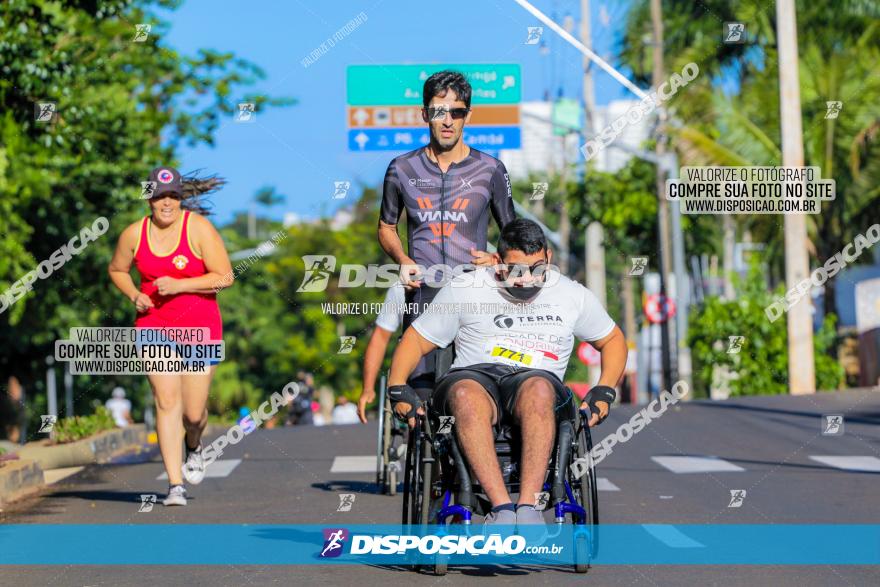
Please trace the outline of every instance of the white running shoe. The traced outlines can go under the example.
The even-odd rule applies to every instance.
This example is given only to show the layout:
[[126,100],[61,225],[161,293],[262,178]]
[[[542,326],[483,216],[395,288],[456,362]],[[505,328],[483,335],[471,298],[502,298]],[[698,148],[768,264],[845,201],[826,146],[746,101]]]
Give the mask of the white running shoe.
[[516,523],[517,519],[515,511],[512,509],[505,509],[496,511],[494,508],[487,513],[484,519],[484,525],[490,525],[509,526],[512,528]]
[[543,510],[537,510],[533,505],[517,505],[515,516],[516,518],[517,533],[532,542],[539,544],[543,544],[549,537]]
[[182,473],[187,482],[197,486],[204,478],[206,470],[206,466],[202,454],[202,448],[200,444],[197,449],[193,451],[187,449],[185,462],[182,467]]
[[163,505],[168,506],[183,506],[187,505],[186,490],[183,485],[172,485],[169,489],[167,497],[163,501]]

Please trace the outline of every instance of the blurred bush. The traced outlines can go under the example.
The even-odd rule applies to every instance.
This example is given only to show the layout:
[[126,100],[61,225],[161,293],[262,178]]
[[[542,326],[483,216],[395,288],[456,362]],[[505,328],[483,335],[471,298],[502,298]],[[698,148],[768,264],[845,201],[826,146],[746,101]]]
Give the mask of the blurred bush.
[[65,418],[55,423],[54,430],[54,438],[57,443],[67,443],[86,438],[104,430],[110,430],[116,427],[114,419],[106,408],[100,406],[93,415],[85,416],[80,416]]
[[[695,389],[709,391],[719,369],[726,370],[731,376],[728,382],[731,396],[788,394],[788,355],[786,317],[771,323],[763,310],[785,293],[781,287],[773,293],[768,290],[765,278],[757,262],[753,262],[744,281],[734,277],[736,296],[732,301],[714,297],[710,298],[690,315],[689,342],[692,350]],[[814,354],[817,388],[821,390],[836,390],[843,382],[843,369],[828,352],[834,342],[836,315],[826,315],[822,326],[814,336]],[[731,336],[744,336],[741,348],[736,354],[728,352]]]

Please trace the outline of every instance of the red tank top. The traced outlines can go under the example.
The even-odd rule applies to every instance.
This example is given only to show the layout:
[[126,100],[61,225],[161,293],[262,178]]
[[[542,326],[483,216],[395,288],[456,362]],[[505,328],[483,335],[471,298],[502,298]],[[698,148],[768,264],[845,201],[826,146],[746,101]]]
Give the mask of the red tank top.
[[138,327],[207,327],[211,329],[211,338],[219,341],[222,337],[222,321],[215,293],[184,293],[167,296],[160,295],[154,281],[160,277],[168,276],[177,279],[183,279],[202,276],[208,272],[202,258],[196,255],[190,244],[189,231],[190,211],[183,211],[183,217],[178,230],[177,243],[172,251],[166,255],[157,255],[151,246],[149,229],[151,222],[150,215],[142,220],[138,242],[135,251],[134,264],[140,275],[140,291],[150,297],[155,307],[139,314],[134,324]]

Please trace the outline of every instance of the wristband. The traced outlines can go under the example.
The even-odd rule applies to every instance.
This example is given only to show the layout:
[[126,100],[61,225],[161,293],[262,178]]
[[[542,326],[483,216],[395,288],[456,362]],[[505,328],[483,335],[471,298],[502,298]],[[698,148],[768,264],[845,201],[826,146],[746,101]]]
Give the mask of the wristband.
[[616,391],[612,388],[608,386],[596,386],[590,390],[589,397],[587,401],[591,412],[598,415],[600,424],[607,416],[607,414],[603,417],[600,412],[597,402],[602,401],[608,404],[610,414],[610,407],[616,398]]
[[410,410],[402,417],[407,418],[415,417],[417,409],[421,402],[421,399],[415,390],[407,384],[397,385],[389,386],[387,390],[390,401],[393,409],[398,403],[406,403],[410,405]]

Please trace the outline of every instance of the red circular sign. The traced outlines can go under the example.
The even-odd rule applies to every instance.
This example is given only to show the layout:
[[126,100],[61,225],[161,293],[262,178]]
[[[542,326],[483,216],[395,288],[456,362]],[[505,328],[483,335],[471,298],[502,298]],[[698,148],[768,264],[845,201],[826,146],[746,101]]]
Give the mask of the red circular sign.
[[590,343],[584,341],[578,346],[577,356],[586,366],[596,366],[600,364],[601,358],[600,352],[593,347]]
[[645,299],[644,308],[643,308],[648,321],[652,323],[659,323],[664,322],[675,315],[676,311],[675,303],[666,296],[659,294],[651,294]]

